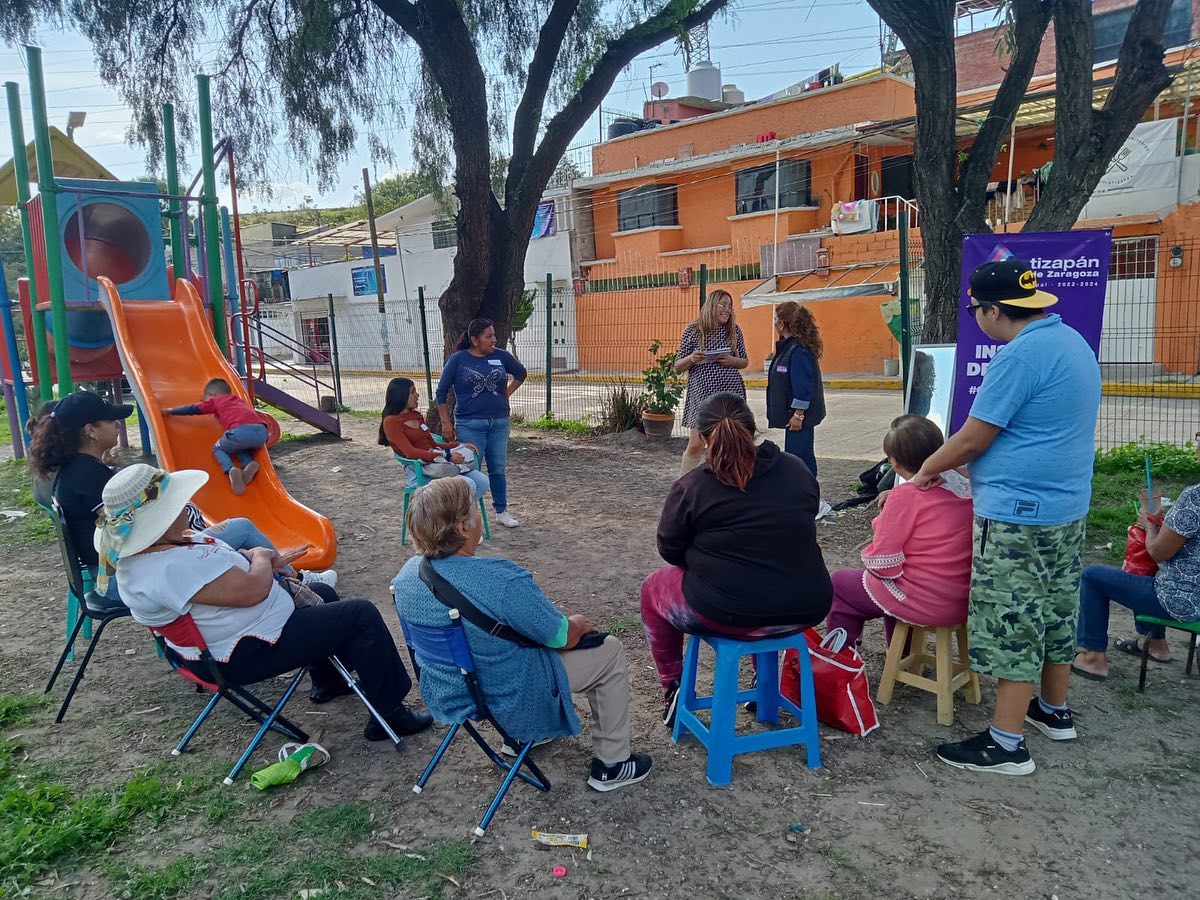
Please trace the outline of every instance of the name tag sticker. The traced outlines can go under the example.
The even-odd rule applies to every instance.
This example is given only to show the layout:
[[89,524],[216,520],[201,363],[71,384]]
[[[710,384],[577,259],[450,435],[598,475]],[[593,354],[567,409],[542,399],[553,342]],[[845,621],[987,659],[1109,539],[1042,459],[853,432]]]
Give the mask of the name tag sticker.
[[489,365],[496,366],[503,366],[503,361],[498,359],[489,359],[488,361]]
[[782,373],[787,373],[789,368],[785,365],[779,365],[776,369],[777,372]]

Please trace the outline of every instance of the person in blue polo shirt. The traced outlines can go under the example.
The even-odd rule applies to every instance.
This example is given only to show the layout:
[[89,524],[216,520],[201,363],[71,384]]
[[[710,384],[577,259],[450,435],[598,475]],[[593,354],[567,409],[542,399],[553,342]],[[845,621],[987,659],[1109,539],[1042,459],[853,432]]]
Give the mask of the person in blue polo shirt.
[[[435,394],[439,412],[441,433],[447,440],[473,444],[482,453],[486,466],[497,522],[507,527],[516,527],[520,522],[508,512],[506,467],[510,422],[509,398],[525,381],[528,371],[513,355],[498,347],[494,324],[490,319],[478,318],[471,321],[461,338],[456,352],[446,360]],[[455,390],[455,409],[452,417],[447,405],[450,388]]]
[[971,273],[968,312],[993,341],[1008,343],[995,354],[964,426],[927,460],[912,481],[925,490],[939,483],[939,473],[968,463],[975,507],[974,543],[968,628],[971,668],[999,679],[991,728],[965,741],[938,746],[937,756],[952,767],[1014,775],[1030,774],[1036,769],[1023,737],[1026,722],[1054,740],[1070,740],[1077,736],[1066,698],[1075,637],[1085,524],[1090,503],[1095,429],[1101,390],[1099,368],[1093,351],[1080,334],[1046,311],[1058,298],[1037,288],[1037,277],[1026,261],[1012,259],[984,264]]

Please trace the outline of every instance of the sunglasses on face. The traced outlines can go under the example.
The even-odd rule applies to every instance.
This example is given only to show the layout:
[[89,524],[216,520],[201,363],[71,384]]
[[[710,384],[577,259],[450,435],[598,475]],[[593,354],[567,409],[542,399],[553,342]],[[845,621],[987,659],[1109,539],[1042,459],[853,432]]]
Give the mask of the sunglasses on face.
[[984,308],[982,304],[968,303],[964,309],[970,316],[975,317],[977,311]]

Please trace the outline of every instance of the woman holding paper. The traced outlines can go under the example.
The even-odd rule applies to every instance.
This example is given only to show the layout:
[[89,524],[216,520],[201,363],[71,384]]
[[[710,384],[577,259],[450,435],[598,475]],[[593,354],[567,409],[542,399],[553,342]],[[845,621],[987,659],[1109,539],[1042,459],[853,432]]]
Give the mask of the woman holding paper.
[[675,367],[679,373],[688,373],[687,387],[682,424],[689,428],[689,440],[681,461],[681,476],[694,469],[704,459],[705,447],[697,427],[697,414],[704,401],[719,393],[730,393],[745,398],[745,386],[740,370],[749,365],[742,329],[736,324],[733,298],[727,291],[718,289],[711,292],[701,310],[700,316],[685,329],[681,337]]

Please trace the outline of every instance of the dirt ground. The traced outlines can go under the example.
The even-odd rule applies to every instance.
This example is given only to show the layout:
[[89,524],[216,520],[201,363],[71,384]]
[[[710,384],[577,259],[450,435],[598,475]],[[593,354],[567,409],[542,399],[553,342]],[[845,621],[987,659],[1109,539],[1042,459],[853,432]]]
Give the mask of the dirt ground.
[[[668,898],[893,897],[1115,898],[1194,896],[1200,875],[1200,753],[1195,702],[1200,679],[1185,680],[1181,661],[1154,668],[1146,695],[1136,694],[1137,660],[1116,653],[1108,683],[1073,682],[1071,698],[1082,737],[1059,746],[1035,733],[1028,737],[1039,770],[1025,779],[953,771],[933,757],[934,744],[980,731],[987,723],[994,685],[984,678],[984,703],[976,708],[958,700],[953,728],[936,724],[934,697],[901,686],[892,705],[879,708],[882,727],[865,740],[822,728],[822,769],[806,769],[801,752],[785,749],[738,757],[731,788],[713,790],[704,779],[705,754],[691,741],[676,747],[658,720],[661,694],[638,619],[638,584],[658,561],[652,537],[661,502],[677,470],[678,444],[654,447],[635,435],[582,440],[524,431],[515,435],[510,460],[510,502],[523,527],[497,530],[482,552],[507,556],[534,571],[541,586],[566,612],[582,612],[624,641],[631,664],[635,746],[654,755],[655,771],[645,784],[603,796],[584,784],[590,752],[586,733],[539,750],[537,759],[555,786],[546,796],[518,783],[511,791],[455,896],[498,898]],[[452,750],[422,796],[409,790],[443,734],[441,727],[409,740],[404,753],[361,740],[362,712],[352,697],[318,708],[299,696],[288,710],[333,752],[331,764],[276,792],[262,817],[287,820],[302,811],[351,801],[370,804],[376,815],[373,845],[398,847],[467,838],[498,782],[497,771],[465,740]],[[102,641],[67,719],[60,727],[37,722],[20,730],[27,754],[39,761],[103,761],[92,780],[128,778],[137,769],[162,761],[202,702],[159,661],[140,627],[117,622]],[[351,440],[307,439],[282,443],[274,455],[292,495],[332,518],[339,536],[340,591],[378,603],[399,638],[386,584],[413,550],[400,544],[400,469],[374,441],[371,423],[348,419]],[[0,677],[6,694],[39,693],[62,640],[62,585],[56,548],[43,545],[0,561]],[[829,569],[853,563],[853,549],[868,536],[870,510],[859,508],[819,526]],[[199,734],[188,753],[221,764],[234,758],[251,731],[227,709]],[[848,496],[863,463],[823,459],[821,477],[826,497]],[[538,850],[529,841],[529,829],[589,833],[592,850]],[[142,836],[134,847],[113,848],[145,862],[179,853],[179,835]],[[82,871],[54,896],[108,897],[105,882]],[[882,629],[869,625],[864,644],[873,683],[883,665]],[[1114,635],[1132,631],[1128,616],[1114,614]],[[251,770],[275,754],[277,740],[270,739]],[[783,837],[798,822],[805,832],[794,844]],[[197,884],[180,896],[207,896],[210,888]],[[551,876],[556,864],[569,869],[565,879]],[[251,792],[244,775],[232,791]]]

